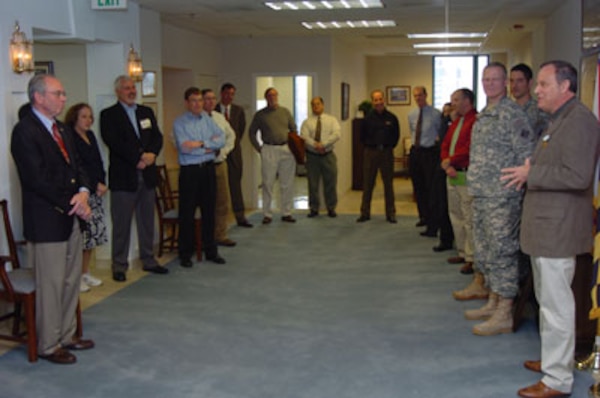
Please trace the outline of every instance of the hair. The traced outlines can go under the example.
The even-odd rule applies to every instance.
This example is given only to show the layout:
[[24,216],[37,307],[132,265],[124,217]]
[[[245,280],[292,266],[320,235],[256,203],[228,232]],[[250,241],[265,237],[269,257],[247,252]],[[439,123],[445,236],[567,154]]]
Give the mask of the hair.
[[231,83],[227,82],[221,86],[221,92],[231,89],[237,90],[235,86]]
[[78,119],[80,111],[85,108],[89,108],[92,113],[92,123],[94,119],[92,109],[89,104],[81,102],[74,105],[69,108],[65,116],[64,122],[69,126],[74,129]]
[[202,95],[202,93],[200,89],[196,87],[190,87],[184,91],[184,99],[187,101],[191,95]]
[[542,63],[541,68],[550,65],[554,66],[555,70],[555,75],[557,83],[560,84],[565,80],[569,81],[569,91],[575,94],[577,93],[578,83],[577,71],[572,64],[565,61],[559,60],[553,60]]
[[273,87],[270,87],[266,89],[264,93],[264,97],[266,98],[269,92],[273,90],[275,91],[277,90]]
[[463,98],[467,98],[471,104],[472,105],[474,104],[475,100],[475,96],[473,91],[467,88],[462,88],[455,91],[460,92],[463,97]]
[[211,89],[209,88],[205,88],[201,90],[201,94],[203,97],[208,93],[213,93],[215,92]]
[[495,61],[490,63],[486,66],[485,65],[484,71],[491,68],[498,68],[502,70],[505,80],[507,76],[507,70],[504,64]]
[[533,76],[533,72],[529,66],[523,63],[519,63],[511,68],[510,72],[517,71],[522,72],[524,76],[528,82],[532,80]]
[[133,81],[133,80],[130,76],[126,75],[120,75],[115,79],[113,84],[114,86],[114,90],[116,91],[120,89],[123,82],[128,81]]
[[320,96],[315,96],[311,101],[312,103],[312,100],[317,99],[324,105],[325,104],[323,98]]
[[424,95],[428,96],[426,88],[423,86],[415,86],[413,90],[421,90],[424,94]]
[[370,95],[371,99],[375,93],[381,93],[383,97],[385,95],[383,91],[384,90],[379,89],[375,89],[371,91]]
[[43,74],[38,74],[31,78],[28,84],[28,97],[31,104],[35,103],[34,98],[35,100],[34,94],[36,93],[43,94],[46,90],[47,86],[46,79],[51,75]]

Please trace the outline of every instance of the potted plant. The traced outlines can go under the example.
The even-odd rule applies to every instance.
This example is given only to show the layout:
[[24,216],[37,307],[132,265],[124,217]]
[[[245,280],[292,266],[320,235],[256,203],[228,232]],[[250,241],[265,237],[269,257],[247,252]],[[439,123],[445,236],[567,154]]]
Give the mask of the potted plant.
[[363,117],[367,115],[371,110],[372,109],[372,105],[371,101],[367,100],[364,100],[359,104],[358,109],[363,115]]

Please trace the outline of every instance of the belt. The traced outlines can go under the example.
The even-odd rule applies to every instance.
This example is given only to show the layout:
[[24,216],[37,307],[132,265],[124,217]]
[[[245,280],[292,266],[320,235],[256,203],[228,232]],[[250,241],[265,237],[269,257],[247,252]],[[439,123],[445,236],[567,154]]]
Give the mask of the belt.
[[306,153],[311,155],[318,156],[326,156],[332,153],[332,151],[329,151],[324,153],[320,153],[309,151],[307,149]]
[[454,169],[458,172],[466,172],[468,169],[468,167],[461,168],[455,167]]
[[264,142],[265,145],[278,146],[286,145],[287,143],[288,142],[278,143],[270,143]]
[[418,151],[423,151],[425,152],[434,150],[438,147],[434,146],[428,147],[417,146],[413,146],[413,149],[416,149]]
[[182,165],[181,168],[203,168],[214,164],[214,161],[212,160],[201,163],[189,165]]
[[382,151],[389,148],[392,148],[384,145],[367,145],[369,146],[365,146],[370,149]]

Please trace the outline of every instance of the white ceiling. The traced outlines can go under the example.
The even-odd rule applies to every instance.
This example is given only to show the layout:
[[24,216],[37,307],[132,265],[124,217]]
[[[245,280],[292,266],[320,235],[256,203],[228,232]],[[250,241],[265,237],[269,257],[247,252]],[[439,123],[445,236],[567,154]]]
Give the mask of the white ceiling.
[[[381,9],[357,10],[305,11],[275,11],[265,6],[261,0],[134,0],[143,7],[160,12],[162,22],[215,37],[306,37],[333,36],[369,54],[375,55],[390,54],[414,54],[413,43],[420,41],[406,39],[406,33],[457,32],[485,32],[489,34],[479,51],[485,53],[502,52],[524,39],[562,4],[562,0],[383,0],[385,7]],[[301,25],[303,21],[363,20],[361,19],[393,19],[398,25],[394,28],[323,31],[307,30]]]

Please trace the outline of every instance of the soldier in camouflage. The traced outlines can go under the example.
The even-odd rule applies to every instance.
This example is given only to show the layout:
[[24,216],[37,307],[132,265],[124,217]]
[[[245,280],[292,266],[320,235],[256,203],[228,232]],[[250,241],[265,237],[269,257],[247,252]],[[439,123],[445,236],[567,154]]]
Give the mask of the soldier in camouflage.
[[510,73],[510,91],[514,101],[525,111],[535,134],[538,139],[547,124],[548,118],[548,114],[539,109],[537,101],[531,94],[533,82],[533,73],[530,67],[525,64],[521,63],[512,67]]
[[[484,69],[482,82],[487,98],[487,105],[480,113],[472,131],[469,170],[467,177],[469,192],[473,197],[473,228],[475,273],[473,281],[467,288],[453,293],[456,299],[474,298],[484,298],[489,291],[487,303],[479,309],[465,311],[466,319],[481,319],[486,321],[474,326],[473,333],[479,335],[491,335],[512,332],[512,303],[518,291],[519,269],[519,231],[521,211],[522,193],[505,189],[500,181],[501,169],[522,162],[531,155],[536,141],[536,137],[524,111],[506,96],[507,72],[503,64],[493,62]],[[487,288],[483,285],[484,280],[487,284]]]

